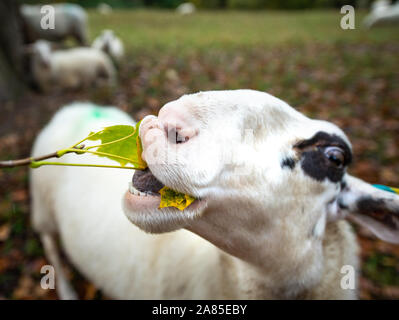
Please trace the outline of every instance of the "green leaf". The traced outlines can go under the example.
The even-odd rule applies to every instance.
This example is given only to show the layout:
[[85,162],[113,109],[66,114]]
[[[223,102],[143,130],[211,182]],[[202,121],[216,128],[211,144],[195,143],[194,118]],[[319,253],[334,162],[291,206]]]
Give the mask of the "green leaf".
[[178,192],[171,189],[165,186],[159,191],[161,195],[161,200],[159,208],[171,207],[175,207],[182,211],[187,207],[193,202],[194,202],[195,198],[189,195]]
[[135,127],[127,125],[118,125],[107,127],[96,133],[92,133],[84,140],[89,140],[93,141],[100,140],[102,144],[97,147],[96,152],[101,154],[96,154],[99,156],[106,157],[112,160],[119,162],[123,167],[129,164],[133,165],[135,169],[144,169],[148,166],[141,157],[142,149],[141,141],[138,134],[140,122],[138,122]]
[[[119,162],[120,168],[144,170],[148,166],[142,158],[142,147],[141,140],[139,136],[139,130],[140,122],[138,122],[135,127],[127,125],[118,125],[107,127],[98,132],[91,132],[89,136],[67,149],[56,151],[57,157],[61,157],[66,154],[72,152],[78,155],[88,153],[103,157]],[[195,201],[195,197],[175,191],[165,186],[160,191],[161,197],[160,208],[171,207],[175,207],[182,211]],[[31,160],[31,167],[36,168],[45,165],[58,165],[81,166],[106,167],[118,167],[114,166],[95,164],[89,164],[61,163],[42,161],[35,161]],[[100,144],[93,146],[84,147],[83,142],[88,140],[93,141],[101,140]],[[133,165],[133,167],[127,165]]]

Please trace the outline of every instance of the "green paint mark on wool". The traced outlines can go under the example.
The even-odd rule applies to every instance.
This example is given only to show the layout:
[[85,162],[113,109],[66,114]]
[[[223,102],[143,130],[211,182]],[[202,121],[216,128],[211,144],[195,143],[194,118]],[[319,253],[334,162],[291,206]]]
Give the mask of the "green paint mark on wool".
[[92,112],[93,117],[99,119],[97,118],[101,118],[104,117],[104,113],[101,109],[97,108],[95,108]]
[[109,109],[106,107],[93,107],[93,108],[89,113],[89,117],[87,117],[91,120],[94,119],[98,120],[99,119],[110,119],[112,120],[120,118],[120,114],[113,109]]

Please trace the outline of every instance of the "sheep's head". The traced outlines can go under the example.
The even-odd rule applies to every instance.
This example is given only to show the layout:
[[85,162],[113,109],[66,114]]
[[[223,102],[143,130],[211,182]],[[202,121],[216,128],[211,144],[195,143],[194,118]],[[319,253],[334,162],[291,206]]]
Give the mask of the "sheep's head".
[[115,35],[113,31],[114,30],[106,29],[102,31],[101,36],[104,39],[111,39],[115,38]]
[[116,36],[112,30],[107,29],[102,32],[100,36],[95,39],[93,43],[93,47],[97,49],[101,50],[110,56],[116,63],[120,63],[123,58],[124,54],[124,47],[122,41]]
[[32,54],[33,58],[40,68],[47,69],[50,67],[51,55],[52,50],[51,45],[50,43],[44,40],[40,40],[35,42],[35,43],[28,47],[28,52]]
[[[326,224],[335,219],[351,216],[371,227],[380,237],[398,243],[399,196],[377,189],[347,174],[347,168],[351,161],[352,155],[350,141],[339,128],[329,122],[309,119],[282,101],[265,93],[248,90],[206,92],[184,96],[165,105],[160,111],[158,117],[150,116],[144,119],[140,127],[140,134],[143,145],[143,157],[150,167],[147,172],[135,174],[132,189],[126,193],[124,201],[125,213],[132,222],[147,232],[158,233],[184,228],[200,235],[229,253],[257,264],[265,264],[270,254],[278,254],[283,242],[286,250],[300,246],[301,251],[293,254],[297,258],[320,250]],[[194,196],[198,199],[182,212],[174,208],[158,209],[160,199],[157,193],[163,185]]]

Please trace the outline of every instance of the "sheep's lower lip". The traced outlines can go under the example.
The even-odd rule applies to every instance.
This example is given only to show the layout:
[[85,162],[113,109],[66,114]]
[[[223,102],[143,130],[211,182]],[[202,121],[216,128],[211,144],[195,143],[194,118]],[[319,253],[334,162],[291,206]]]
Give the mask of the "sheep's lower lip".
[[[149,190],[143,191],[143,183],[135,187],[134,184],[135,180],[133,175],[132,182],[129,183],[129,188],[125,194],[125,198],[126,204],[130,207],[135,210],[151,209],[155,209],[159,207],[160,203],[161,197],[159,193]],[[146,186],[146,180],[151,179],[156,179],[147,168],[147,173],[144,177],[144,186]],[[135,174],[137,173],[141,174],[142,172],[136,171]],[[139,187],[141,191],[137,189]]]
[[130,192],[130,190],[127,190],[124,197],[125,204],[129,209],[133,211],[150,210],[158,209],[160,204],[161,199],[160,195],[155,195],[147,194],[146,196],[142,195],[137,195]]

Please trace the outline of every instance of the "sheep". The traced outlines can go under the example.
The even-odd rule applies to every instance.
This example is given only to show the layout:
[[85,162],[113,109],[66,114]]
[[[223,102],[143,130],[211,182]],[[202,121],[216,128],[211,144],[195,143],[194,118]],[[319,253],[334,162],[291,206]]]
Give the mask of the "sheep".
[[375,0],[371,5],[371,10],[376,12],[381,11],[383,11],[387,9],[390,5],[390,0]]
[[364,22],[365,27],[368,28],[393,23],[399,23],[399,1],[391,5],[390,1],[384,0],[379,0],[373,3],[373,4],[371,13],[365,17]]
[[112,13],[112,8],[109,4],[105,3],[99,3],[97,7],[98,12],[103,15],[107,15],[111,13]]
[[91,86],[113,85],[115,82],[115,69],[112,63],[105,53],[99,50],[88,47],[81,47],[69,49],[52,51],[49,43],[43,40],[39,40],[32,45],[29,50],[31,53],[31,70],[33,78],[41,90],[45,92],[58,88],[68,90],[80,88],[87,88]]
[[112,30],[103,30],[101,34],[93,41],[92,47],[103,51],[108,54],[113,61],[118,67],[120,65],[124,57],[124,46],[121,40],[116,36]]
[[[163,106],[157,116],[147,116],[141,122],[139,132],[143,147],[143,158],[149,166],[145,171],[75,167],[41,167],[30,172],[30,185],[32,204],[32,225],[40,235],[47,258],[56,270],[56,288],[61,299],[77,298],[63,273],[56,242],[58,235],[66,252],[75,267],[109,298],[131,299],[355,299],[357,280],[354,272],[355,287],[341,287],[343,266],[359,273],[358,247],[354,233],[345,218],[354,219],[367,226],[384,240],[399,243],[399,196],[377,189],[345,172],[352,159],[351,145],[345,134],[332,123],[310,119],[295,110],[281,100],[266,93],[250,90],[202,92],[184,96]],[[102,108],[84,103],[77,103],[61,109],[41,132],[34,143],[32,156],[37,156],[71,145],[92,131],[115,124],[135,125],[134,120],[117,108]],[[158,192],[163,185],[194,196],[198,199],[183,211],[173,208],[159,209],[160,198]],[[115,164],[112,160],[89,155],[79,155],[79,163]],[[73,155],[66,155],[65,163],[77,162]]]
[[176,12],[181,15],[190,15],[194,13],[195,13],[196,9],[195,5],[192,3],[188,2],[180,4],[176,9]]
[[24,31],[27,43],[32,43],[40,39],[51,41],[62,41],[69,37],[73,37],[79,44],[84,46],[88,44],[87,25],[87,15],[84,9],[79,5],[67,3],[63,3],[59,4],[50,5],[54,8],[54,29],[43,29],[41,25],[41,20],[47,12],[41,13],[42,5],[21,5],[20,11],[24,27]]

